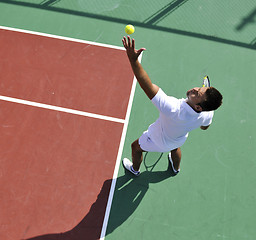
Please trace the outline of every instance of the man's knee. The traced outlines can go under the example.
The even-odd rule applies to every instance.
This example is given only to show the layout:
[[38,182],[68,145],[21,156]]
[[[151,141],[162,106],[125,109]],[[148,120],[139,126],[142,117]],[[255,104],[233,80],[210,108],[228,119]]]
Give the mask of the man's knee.
[[181,152],[180,146],[179,148],[177,148],[170,151],[174,153]]

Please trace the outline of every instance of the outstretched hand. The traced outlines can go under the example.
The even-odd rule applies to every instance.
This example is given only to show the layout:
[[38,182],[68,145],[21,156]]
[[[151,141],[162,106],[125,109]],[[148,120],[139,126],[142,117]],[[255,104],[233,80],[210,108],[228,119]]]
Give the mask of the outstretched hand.
[[135,40],[133,39],[131,40],[130,36],[127,36],[127,38],[125,37],[123,37],[122,42],[123,42],[123,46],[125,47],[127,54],[128,57],[131,62],[135,62],[138,58],[141,53],[145,50],[147,49],[143,48],[142,48],[138,50],[135,49]]

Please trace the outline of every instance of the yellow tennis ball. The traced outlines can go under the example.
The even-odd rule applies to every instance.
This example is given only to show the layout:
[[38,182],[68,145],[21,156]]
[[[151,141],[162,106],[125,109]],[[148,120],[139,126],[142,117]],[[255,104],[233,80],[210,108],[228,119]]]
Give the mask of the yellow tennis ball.
[[135,30],[134,26],[129,24],[129,26],[128,24],[125,28],[125,32],[128,34],[133,34]]

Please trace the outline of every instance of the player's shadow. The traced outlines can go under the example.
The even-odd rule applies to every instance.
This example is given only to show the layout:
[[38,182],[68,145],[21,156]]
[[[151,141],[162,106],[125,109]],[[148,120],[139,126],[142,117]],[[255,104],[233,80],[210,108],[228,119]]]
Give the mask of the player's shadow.
[[[130,173],[126,171],[124,175],[117,178],[113,203],[112,201],[110,220],[107,230],[106,235],[110,234],[130,217],[138,207],[149,188],[149,184],[155,184],[174,176],[169,166],[168,169],[163,171],[143,171],[139,177],[134,176]],[[63,233],[49,234],[39,236],[28,239],[31,240],[96,240],[100,238],[103,219],[107,202],[107,198],[111,184],[112,179],[107,179],[104,183],[96,201],[92,205],[88,214],[84,217],[80,223],[71,230]],[[161,157],[158,157],[154,160],[158,162]]]
[[[116,187],[114,198],[111,208],[110,221],[107,230],[107,234],[111,233],[123,223],[132,215],[139,205],[147,192],[151,184],[156,184],[161,182],[169,178],[174,176],[174,175],[169,165],[167,170],[163,171],[152,171],[156,165],[150,164],[151,169],[146,171],[142,172],[139,177],[132,177],[131,179],[131,175],[128,171],[125,176],[120,177],[117,182]],[[162,156],[161,154],[160,157],[155,158],[154,162],[158,164],[158,162]],[[149,158],[147,154],[144,159]],[[148,166],[147,163],[143,164]]]

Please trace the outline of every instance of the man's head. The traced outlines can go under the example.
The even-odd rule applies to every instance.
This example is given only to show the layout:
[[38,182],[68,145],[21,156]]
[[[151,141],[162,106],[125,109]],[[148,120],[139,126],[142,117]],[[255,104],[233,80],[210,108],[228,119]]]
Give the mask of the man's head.
[[196,112],[217,110],[216,109],[221,106],[223,97],[219,91],[213,87],[203,87],[199,88],[199,86],[187,91],[187,102]]

